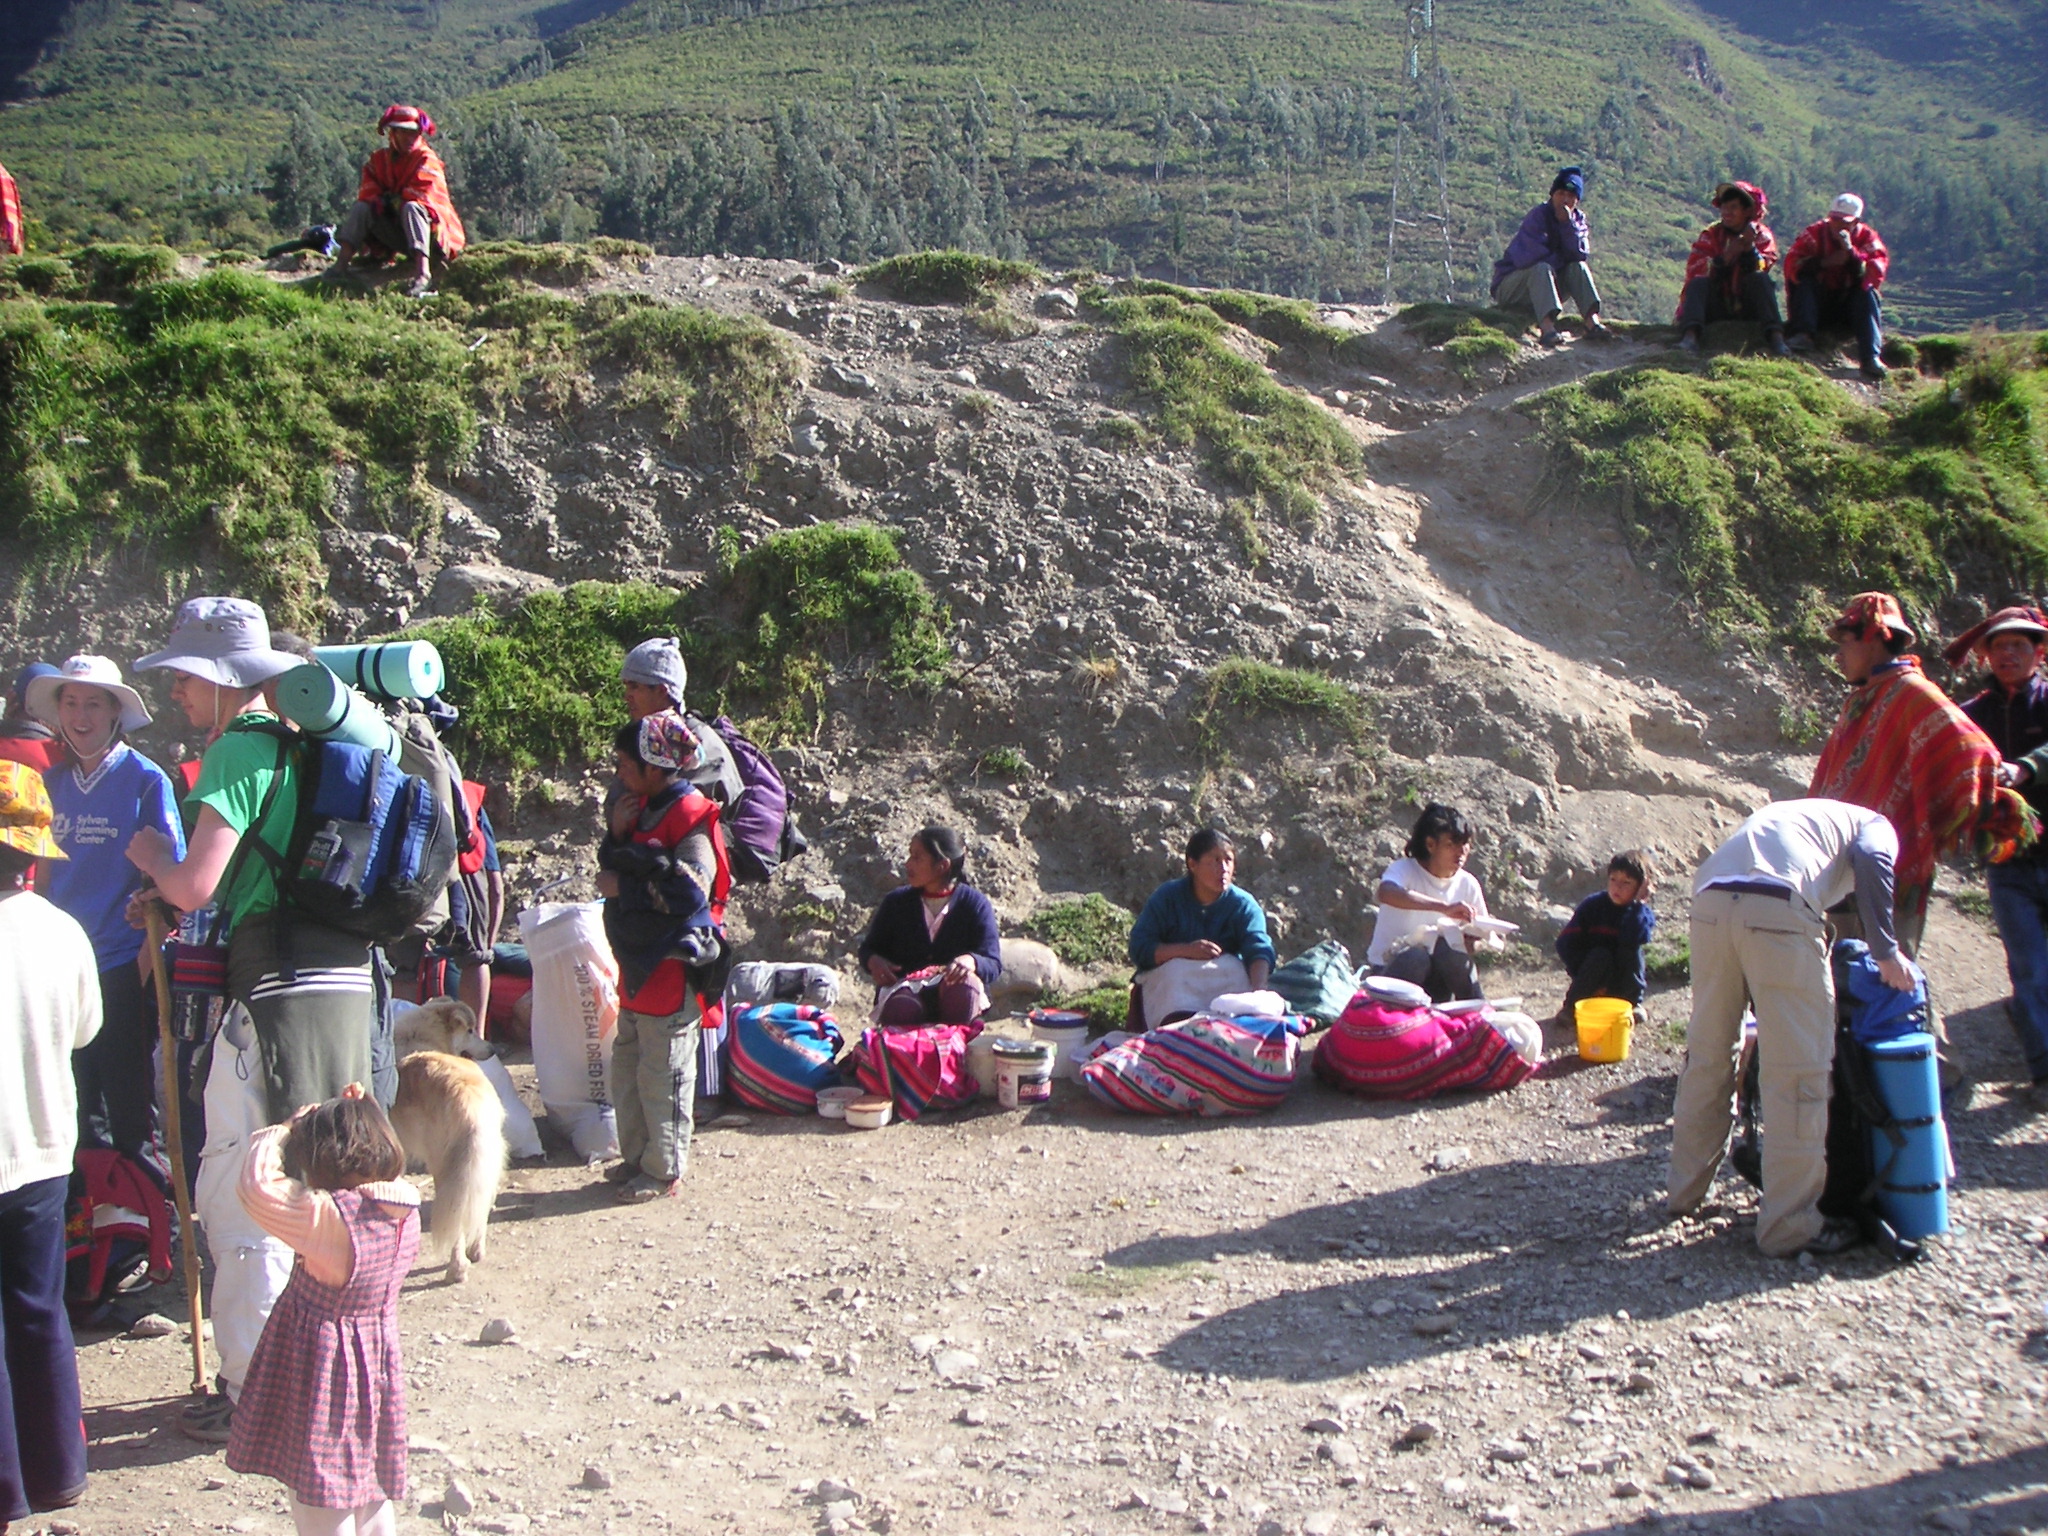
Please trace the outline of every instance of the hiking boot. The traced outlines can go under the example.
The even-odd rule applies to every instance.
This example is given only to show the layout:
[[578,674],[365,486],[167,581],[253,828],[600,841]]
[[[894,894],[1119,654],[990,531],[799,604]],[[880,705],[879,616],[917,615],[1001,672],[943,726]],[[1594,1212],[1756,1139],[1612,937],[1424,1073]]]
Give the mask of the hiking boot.
[[1547,348],[1554,348],[1563,344],[1564,338],[1555,324],[1545,321],[1539,331],[1539,344]]
[[1859,370],[1862,378],[1867,382],[1880,385],[1887,379],[1890,369],[1878,359],[1861,364]]
[[1679,350],[1683,352],[1696,354],[1700,352],[1702,345],[1699,333],[1689,329],[1681,337],[1677,345]]
[[230,1440],[233,1417],[233,1402],[223,1391],[210,1391],[200,1402],[188,1405],[181,1413],[178,1428],[188,1438],[207,1444],[225,1444]]
[[1787,358],[1793,354],[1782,332],[1773,330],[1766,335],[1766,349],[1771,356],[1778,358]]
[[1825,1220],[1819,1233],[1801,1249],[1801,1253],[1818,1257],[1836,1256],[1862,1243],[1864,1239],[1861,1227],[1857,1222],[1843,1218],[1830,1218]]
[[634,1178],[620,1189],[618,1198],[624,1203],[636,1204],[677,1197],[680,1192],[681,1179],[659,1180],[643,1175]]
[[1816,345],[1812,335],[1805,333],[1792,334],[1786,342],[1791,351],[1802,354],[1808,354],[1816,350]]

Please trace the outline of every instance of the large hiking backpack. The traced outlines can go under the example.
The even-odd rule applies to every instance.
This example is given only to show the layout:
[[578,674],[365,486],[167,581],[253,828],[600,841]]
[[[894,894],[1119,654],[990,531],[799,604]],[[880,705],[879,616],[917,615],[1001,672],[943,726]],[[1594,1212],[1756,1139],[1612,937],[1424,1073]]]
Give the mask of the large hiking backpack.
[[768,756],[723,714],[709,724],[729,751],[742,786],[721,812],[733,877],[743,883],[768,883],[781,863],[808,850],[790,812],[786,783]]
[[[1901,993],[1878,980],[1866,945],[1860,940],[1838,940],[1831,957],[1837,1000],[1837,1026],[1826,1142],[1827,1178],[1817,1207],[1825,1217],[1856,1220],[1868,1240],[1902,1263],[1920,1257],[1920,1243],[1899,1236],[1879,1211],[1878,1190],[1907,1142],[1905,1127],[1894,1118],[1872,1068],[1868,1045],[1920,1027],[1927,1007],[1924,983],[1912,993]],[[1738,1090],[1738,1132],[1727,1160],[1754,1187],[1762,1188],[1762,1146],[1758,1052],[1746,1048]]]
[[[277,738],[279,768],[295,759],[298,802],[291,839],[281,859],[255,835],[244,838],[242,846],[255,848],[272,866],[282,904],[322,924],[377,944],[390,943],[419,930],[440,903],[445,917],[446,890],[456,865],[456,833],[451,811],[426,778],[405,771],[380,752],[347,743],[306,739],[268,721],[240,727]],[[259,828],[269,813],[268,796],[253,825]]]
[[67,1192],[65,1304],[75,1326],[99,1326],[116,1295],[168,1280],[172,1276],[171,1247],[172,1216],[170,1200],[153,1174],[130,1156],[110,1149],[88,1148],[77,1150]]

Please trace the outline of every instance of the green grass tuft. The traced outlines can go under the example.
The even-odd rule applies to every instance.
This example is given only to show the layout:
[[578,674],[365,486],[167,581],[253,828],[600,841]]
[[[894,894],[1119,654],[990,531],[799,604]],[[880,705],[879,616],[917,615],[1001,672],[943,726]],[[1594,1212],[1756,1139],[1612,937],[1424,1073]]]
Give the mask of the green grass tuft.
[[1042,279],[1043,274],[1031,264],[954,250],[918,252],[888,257],[857,271],[857,281],[877,285],[905,302],[925,304],[942,303],[967,304],[976,300],[988,300],[1001,293]]
[[1260,347],[1215,308],[1215,297],[1161,285],[1135,285],[1167,290],[1129,294],[1094,287],[1083,296],[1090,309],[1106,321],[1124,345],[1126,370],[1133,389],[1158,401],[1158,429],[1170,443],[1203,446],[1212,473],[1279,509],[1294,523],[1313,523],[1321,510],[1314,492],[1360,467],[1363,458],[1355,441],[1318,403],[1275,382],[1251,353]]
[[1085,1013],[1088,1017],[1091,1036],[1099,1036],[1112,1030],[1123,1029],[1128,1019],[1130,985],[1126,980],[1106,983],[1057,999],[1052,1006],[1060,1010]]
[[904,567],[891,537],[870,527],[824,525],[777,534],[739,556],[722,577],[686,594],[639,584],[582,583],[560,593],[539,593],[502,612],[482,603],[470,614],[416,626],[405,635],[434,640],[448,666],[447,696],[464,712],[465,746],[478,757],[527,771],[608,761],[610,732],[627,717],[618,672],[627,648],[655,634],[680,635],[691,673],[690,706],[702,715],[756,711],[749,728],[768,742],[811,732],[820,720],[827,684],[869,657],[871,675],[894,687],[936,686],[951,662],[941,631],[944,615],[919,577]]
[[1947,364],[1944,380],[1902,383],[1873,408],[1808,366],[1762,359],[1719,357],[1697,372],[1647,367],[1600,375],[1541,395],[1528,407],[1548,436],[1558,482],[1618,509],[1640,555],[1673,571],[1718,630],[1816,639],[1831,598],[1874,588],[1890,589],[1923,615],[1959,589],[2023,589],[2048,570],[2048,374],[2042,370],[2038,338],[1982,336],[1955,343],[1936,337],[1918,346],[1923,369]]
[[[1121,961],[1126,956],[1133,915],[1096,892],[1077,899],[1057,902],[1038,911],[1025,925],[1028,934],[1048,944],[1065,964],[1078,967]],[[1117,1018],[1122,1019],[1122,1003],[1117,1004]]]
[[1221,755],[1224,743],[1241,719],[1258,715],[1292,717],[1321,722],[1334,728],[1343,740],[1356,746],[1365,742],[1369,716],[1365,700],[1351,689],[1318,673],[1237,657],[1222,662],[1207,674],[1192,717],[1210,757]]
[[1689,939],[1681,937],[1662,943],[1653,944],[1645,950],[1646,975],[1650,981],[1665,985],[1687,985],[1690,981]]
[[1069,1276],[1066,1283],[1073,1289],[1086,1296],[1112,1298],[1134,1295],[1158,1285],[1192,1277],[1209,1269],[1206,1261],[1190,1260],[1152,1265],[1112,1265],[1100,1270],[1081,1272]]
[[650,406],[660,411],[664,435],[723,453],[740,464],[752,464],[781,443],[805,376],[801,355],[787,339],[757,319],[732,317],[684,306],[635,304],[595,331],[588,343],[591,354],[617,362],[629,369],[621,390],[626,404]]
[[1032,766],[1021,750],[1012,746],[1003,745],[988,749],[979,760],[977,771],[988,775],[1015,780],[1029,777],[1033,771]]
[[1395,317],[1429,346],[1440,348],[1466,384],[1476,383],[1480,369],[1488,364],[1510,362],[1521,353],[1520,339],[1532,324],[1528,317],[1490,308],[1434,302],[1410,305]]

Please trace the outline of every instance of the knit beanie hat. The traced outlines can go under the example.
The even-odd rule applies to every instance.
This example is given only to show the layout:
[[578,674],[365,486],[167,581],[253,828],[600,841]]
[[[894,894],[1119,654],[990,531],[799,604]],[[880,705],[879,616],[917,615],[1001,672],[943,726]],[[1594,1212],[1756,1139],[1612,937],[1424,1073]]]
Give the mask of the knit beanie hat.
[[621,681],[645,684],[666,689],[678,710],[684,705],[687,676],[686,668],[677,638],[659,637],[642,642],[627,654],[621,670]]

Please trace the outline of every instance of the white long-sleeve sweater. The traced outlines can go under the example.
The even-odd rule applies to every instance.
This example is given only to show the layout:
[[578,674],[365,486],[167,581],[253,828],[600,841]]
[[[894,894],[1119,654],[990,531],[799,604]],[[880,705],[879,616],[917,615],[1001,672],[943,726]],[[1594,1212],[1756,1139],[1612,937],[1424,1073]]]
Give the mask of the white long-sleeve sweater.
[[77,1106],[71,1054],[97,1036],[102,1023],[102,1003],[95,955],[89,937],[77,921],[39,895],[24,891],[0,896],[0,1194],[71,1172],[77,1133]]

